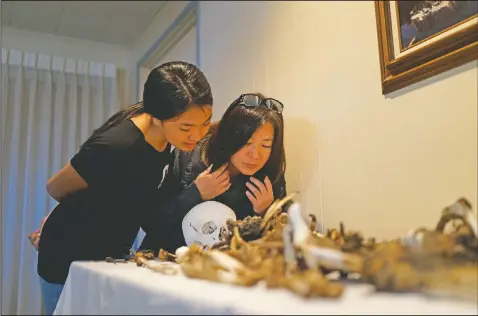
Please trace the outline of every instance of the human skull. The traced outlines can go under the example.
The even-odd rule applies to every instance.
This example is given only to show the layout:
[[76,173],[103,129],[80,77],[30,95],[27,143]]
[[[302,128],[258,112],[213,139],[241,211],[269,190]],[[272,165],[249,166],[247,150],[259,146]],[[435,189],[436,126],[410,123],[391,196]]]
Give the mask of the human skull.
[[182,225],[183,233],[187,246],[189,246],[194,243],[209,247],[221,241],[220,238],[220,232],[227,229],[227,220],[236,220],[236,216],[233,210],[224,204],[214,201],[207,201],[193,207],[186,215],[183,220]]

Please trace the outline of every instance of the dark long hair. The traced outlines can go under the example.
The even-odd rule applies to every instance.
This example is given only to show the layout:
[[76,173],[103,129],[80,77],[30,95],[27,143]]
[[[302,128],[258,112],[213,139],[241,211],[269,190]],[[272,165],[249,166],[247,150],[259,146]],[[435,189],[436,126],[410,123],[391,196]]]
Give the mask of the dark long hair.
[[[202,160],[208,165],[213,164],[213,171],[230,160],[231,156],[243,147],[261,125],[265,123],[272,123],[274,130],[274,137],[270,157],[264,166],[259,172],[269,177],[273,183],[285,172],[286,166],[285,152],[283,142],[284,124],[282,114],[276,112],[262,106],[254,107],[247,107],[238,105],[240,99],[236,99],[228,108],[221,119],[217,124],[212,125],[209,133],[204,140],[201,147],[201,152]],[[265,97],[261,93],[253,93],[264,99]]]
[[144,113],[148,113],[155,118],[162,120],[170,119],[184,113],[190,105],[201,106],[213,106],[213,100],[211,88],[204,74],[195,65],[179,61],[175,61],[162,64],[151,71],[144,85],[143,96],[143,101],[129,106],[122,109],[113,115],[103,124],[93,132],[89,139],[93,138],[100,133],[114,126],[120,122]]

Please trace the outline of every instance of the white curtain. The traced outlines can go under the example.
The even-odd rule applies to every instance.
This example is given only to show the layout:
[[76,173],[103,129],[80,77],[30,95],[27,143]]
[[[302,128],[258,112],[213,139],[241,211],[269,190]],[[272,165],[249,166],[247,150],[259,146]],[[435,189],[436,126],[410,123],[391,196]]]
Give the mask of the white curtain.
[[3,253],[2,270],[2,314],[38,314],[42,311],[39,278],[36,271],[37,253],[29,242],[27,235],[39,227],[42,218],[56,205],[56,201],[48,196],[45,187],[48,178],[61,168],[75,153],[83,141],[112,114],[120,108],[118,93],[122,88],[118,86],[116,65],[76,60],[54,56],[2,49],[1,90],[2,114],[1,128],[2,136],[1,182],[2,194],[1,199],[3,215],[1,240]]

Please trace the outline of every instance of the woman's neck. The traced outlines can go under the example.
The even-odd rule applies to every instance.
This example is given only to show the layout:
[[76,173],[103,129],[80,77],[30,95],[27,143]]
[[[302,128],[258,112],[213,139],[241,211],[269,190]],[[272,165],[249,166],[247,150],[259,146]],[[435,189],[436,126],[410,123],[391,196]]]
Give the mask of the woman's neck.
[[153,125],[153,121],[151,116],[147,113],[143,113],[131,119],[134,124],[141,130],[145,138],[146,142],[150,144],[155,149],[160,152],[164,151],[168,143],[161,130]]
[[163,134],[161,133],[152,133],[150,132],[145,135],[145,140],[158,151],[160,152],[164,151],[168,144],[167,140],[165,139]]
[[229,176],[232,177],[230,178],[235,177],[241,174],[239,170],[235,167],[234,166],[231,162],[229,162],[227,168],[228,172],[229,170]]

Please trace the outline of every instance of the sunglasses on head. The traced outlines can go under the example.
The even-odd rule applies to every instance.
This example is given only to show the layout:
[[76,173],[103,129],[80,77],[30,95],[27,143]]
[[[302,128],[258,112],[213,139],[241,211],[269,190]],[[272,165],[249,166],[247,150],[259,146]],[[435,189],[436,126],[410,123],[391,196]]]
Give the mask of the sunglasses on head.
[[239,98],[239,105],[242,105],[247,107],[251,107],[264,106],[269,109],[275,111],[279,113],[282,113],[284,106],[281,102],[275,99],[271,98],[266,98],[264,99],[254,94],[242,94]]

